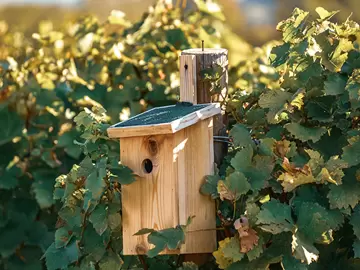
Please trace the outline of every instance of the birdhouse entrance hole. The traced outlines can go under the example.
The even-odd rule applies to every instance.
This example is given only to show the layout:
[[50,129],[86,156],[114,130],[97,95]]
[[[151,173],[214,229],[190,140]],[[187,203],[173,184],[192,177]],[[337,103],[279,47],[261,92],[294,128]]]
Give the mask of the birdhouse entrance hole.
[[153,168],[153,164],[151,160],[150,159],[146,159],[142,162],[142,166],[145,173],[150,174],[152,172]]

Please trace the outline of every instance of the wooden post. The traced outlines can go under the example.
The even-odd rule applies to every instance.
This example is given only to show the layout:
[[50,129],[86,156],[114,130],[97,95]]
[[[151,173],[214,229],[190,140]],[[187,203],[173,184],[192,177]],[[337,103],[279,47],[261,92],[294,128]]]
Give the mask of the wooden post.
[[[228,51],[225,49],[190,49],[188,50],[182,51],[180,58],[180,101],[190,102],[194,104],[198,104],[216,102],[221,102],[226,97],[228,88]],[[224,72],[220,81],[221,90],[219,94],[210,94],[211,87],[211,83],[203,80],[200,72],[205,69],[214,67],[216,65],[222,66]],[[213,136],[226,136],[227,119],[225,113],[213,117]],[[219,166],[227,152],[227,145],[220,143],[214,143],[214,161]],[[209,259],[209,254],[186,254],[184,257],[184,261],[191,261],[199,265],[205,264]],[[214,217],[216,214],[214,208]]]
[[[226,97],[228,89],[228,50],[224,49],[203,49],[191,49],[182,51],[180,58],[180,100],[190,102],[197,104],[216,102],[222,102],[225,97]],[[219,83],[221,87],[220,93],[211,94],[211,82],[204,81],[201,75],[202,70],[215,67],[220,65],[223,69],[223,74]],[[226,136],[227,116],[223,113],[214,117],[214,136]],[[227,145],[223,143],[214,143],[214,161],[219,166],[227,152]]]

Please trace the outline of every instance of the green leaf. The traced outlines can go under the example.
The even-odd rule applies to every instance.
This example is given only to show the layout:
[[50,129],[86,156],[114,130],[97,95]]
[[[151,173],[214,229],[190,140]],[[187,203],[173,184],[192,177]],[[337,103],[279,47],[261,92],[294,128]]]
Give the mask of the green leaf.
[[273,47],[271,51],[270,58],[270,62],[272,66],[277,67],[278,67],[284,64],[288,60],[289,54],[290,44],[288,43],[284,43],[284,44],[277,46]]
[[313,244],[304,236],[299,233],[297,233],[293,235],[292,248],[293,253],[295,258],[296,258],[307,263],[307,264],[311,264],[313,261],[317,261],[319,257],[319,252]]
[[305,202],[299,205],[298,212],[298,216],[297,225],[300,232],[305,235],[308,240],[315,242],[323,242],[323,235],[329,232],[339,229],[341,225],[344,221],[344,217],[339,211],[335,210],[329,210],[316,203]]
[[0,146],[5,144],[9,142],[14,138],[22,135],[22,131],[24,127],[24,121],[14,112],[10,112],[7,108],[5,109],[0,109],[1,129],[2,131],[0,137]]
[[26,240],[25,245],[30,245],[34,246],[35,245],[40,247],[43,254],[49,246],[53,243],[54,239],[54,234],[52,231],[48,231],[48,227],[42,222],[40,221],[36,221],[29,224],[27,224],[28,229],[26,233]]
[[289,101],[291,100],[292,95],[291,93],[280,90],[267,90],[260,96],[259,101],[259,105],[261,108],[265,108],[278,110],[282,109],[285,104]]
[[105,184],[103,177],[95,170],[87,177],[85,187],[91,192],[93,200],[94,199],[99,199],[102,194],[104,190]]
[[16,188],[18,185],[18,179],[17,177],[21,175],[21,171],[18,167],[14,166],[10,168],[6,168],[4,172],[0,178],[0,189],[3,189],[8,190]]
[[322,7],[317,7],[315,10],[318,14],[321,20],[323,21],[328,20],[340,11],[335,11],[329,12],[325,9]]
[[301,263],[301,261],[297,260],[297,259],[290,255],[285,255],[284,257],[283,255],[282,263],[281,263],[284,270],[306,270],[308,269],[306,265],[306,264]]
[[153,249],[148,250],[147,255],[151,258],[155,257],[156,256],[167,247],[169,250],[173,250],[178,249],[185,239],[185,235],[183,229],[179,227],[175,228],[171,228],[158,231],[151,232],[148,236],[148,241],[149,243],[154,245]]
[[240,242],[238,237],[236,236],[232,237],[231,237],[227,243],[226,243],[222,249],[223,254],[226,258],[230,259],[234,262],[240,261],[244,256],[244,254],[240,252]]
[[58,214],[66,223],[70,228],[81,227],[82,225],[82,219],[81,208],[77,206],[75,206],[72,208],[66,206],[62,208],[61,209],[58,213]]
[[354,170],[350,169],[351,170],[344,170],[345,176],[342,181],[342,185],[330,185],[330,190],[328,193],[327,197],[329,200],[331,208],[345,209],[349,207],[349,206],[353,208],[357,205],[360,200],[360,182],[356,181],[355,174]]
[[60,227],[62,228],[57,229],[55,233],[55,246],[57,249],[60,248],[64,247],[68,244],[71,239],[71,234],[69,234],[69,231],[64,227]]
[[35,180],[35,181],[32,186],[35,193],[35,197],[39,205],[42,209],[51,207],[54,203],[53,193],[54,191],[54,187],[56,176],[53,171],[49,170],[38,170],[34,172],[33,171],[33,176]]
[[307,103],[305,107],[307,111],[307,114],[311,119],[326,123],[329,122],[333,121],[332,108],[335,101],[335,100],[334,96],[323,96],[321,97],[311,99],[311,100]]
[[267,186],[267,180],[268,180],[272,177],[271,174],[273,170],[275,163],[272,157],[268,156],[264,156],[256,155],[253,159],[253,161],[252,166],[248,167],[247,170],[242,171],[244,174],[251,186],[251,189],[255,191],[261,190]]
[[350,219],[350,223],[353,227],[353,230],[355,235],[359,240],[360,238],[360,206],[357,206],[354,210],[352,214]]
[[360,258],[360,240],[358,239],[356,240],[355,240],[353,244],[354,258]]
[[346,86],[346,90],[349,94],[349,101],[350,99],[352,109],[355,110],[359,108],[360,106],[360,96],[359,92],[360,84],[360,71],[359,69],[355,69],[350,77]]
[[82,150],[80,146],[75,144],[74,141],[75,140],[76,140],[78,136],[78,132],[76,130],[72,130],[70,131],[65,133],[58,137],[58,140],[57,147],[64,147],[65,152],[71,157],[75,159],[79,159],[80,155],[82,154]]
[[140,230],[134,234],[134,236],[147,234],[155,232],[155,230],[147,228],[144,228]]
[[3,258],[7,258],[8,257],[15,252],[15,251],[21,244],[26,238],[25,237],[25,227],[27,224],[27,219],[22,216],[21,215],[21,219],[17,222],[12,221],[8,222],[6,226],[0,230],[0,254]]
[[239,261],[244,257],[244,253],[240,253],[240,246],[239,239],[236,237],[232,237],[230,238],[228,237],[223,240],[219,242],[219,247],[217,251],[213,252],[213,256],[215,257],[216,261],[216,262],[219,266],[220,269],[226,269],[235,262]]
[[91,257],[91,259],[97,262],[98,261],[103,257],[106,251],[106,248],[108,244],[108,240],[106,239],[106,235],[107,231],[101,236],[97,233],[93,227],[94,226],[87,226],[84,232],[83,238],[83,248],[82,252],[85,254],[89,254]]
[[221,200],[227,199],[228,200],[235,201],[239,199],[241,195],[245,194],[249,191],[251,187],[248,181],[244,175],[244,174],[238,171],[236,171],[232,173],[227,177],[226,177],[225,181],[219,180],[217,189],[220,196]]
[[306,127],[297,123],[289,123],[285,125],[285,127],[290,133],[292,135],[296,138],[304,142],[311,140],[311,141],[315,142],[319,141],[322,136],[326,133],[327,129],[323,127]]
[[45,254],[44,255],[44,256],[46,260],[46,266],[48,270],[54,270],[66,268],[69,265],[75,262],[79,259],[79,251],[77,246],[76,241],[72,241],[65,247],[57,249],[54,243],[47,249]]
[[123,185],[128,185],[136,181],[136,179],[132,170],[129,168],[125,166],[119,166],[118,168],[114,168],[110,169],[111,173],[115,176],[115,181]]
[[249,145],[245,147],[238,152],[236,154],[234,158],[232,158],[231,163],[235,170],[242,171],[246,169],[251,165],[252,161],[253,153],[253,149],[251,145]]
[[108,251],[106,255],[100,260],[99,265],[99,269],[102,270],[119,270],[122,268],[123,262],[120,256],[114,252]]
[[120,227],[122,223],[121,224],[122,219],[120,213],[109,213],[108,218],[108,225],[111,230],[115,230]]
[[327,79],[324,83],[325,87],[324,92],[325,90],[326,95],[339,95],[344,93],[347,80],[347,78],[338,74],[335,74],[331,73],[327,78]]
[[249,261],[252,261],[260,257],[263,252],[263,249],[264,241],[263,237],[259,237],[258,244],[251,249],[250,251],[246,253],[247,256]]
[[288,231],[292,231],[294,227],[294,223],[291,214],[291,210],[290,206],[279,202],[279,201],[273,199],[268,202],[262,205],[261,210],[257,216],[258,220],[257,220],[256,224],[258,224],[263,231],[274,233],[272,234],[277,234]]
[[204,195],[211,195],[211,198],[214,199],[219,198],[219,195],[217,191],[217,187],[218,183],[221,178],[217,174],[215,175],[209,175],[205,177],[205,182],[201,187],[200,192]]
[[101,235],[107,230],[108,226],[108,215],[107,206],[103,204],[99,204],[99,206],[98,204],[92,213],[91,213],[89,217],[89,221],[92,223],[94,228],[99,235]]
[[236,124],[231,130],[230,132],[230,136],[231,136],[235,145],[237,146],[244,147],[242,146],[252,145],[253,142],[252,141],[250,134],[248,130],[244,125],[240,124]]
[[343,148],[343,152],[342,157],[343,160],[348,163],[349,166],[354,166],[360,164],[360,140],[356,140],[355,142],[352,141],[351,140],[349,145]]

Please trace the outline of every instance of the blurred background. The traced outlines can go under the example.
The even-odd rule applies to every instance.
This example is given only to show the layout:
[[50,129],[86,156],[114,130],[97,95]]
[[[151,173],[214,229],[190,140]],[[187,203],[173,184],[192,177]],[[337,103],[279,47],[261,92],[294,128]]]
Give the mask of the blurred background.
[[[218,2],[223,8],[227,21],[234,33],[239,34],[244,40],[253,45],[259,46],[270,40],[278,39],[279,35],[275,29],[276,24],[281,20],[288,17],[295,6],[307,10],[314,10],[316,6],[321,6],[328,10],[342,10],[336,19],[344,20],[352,13],[352,19],[359,20],[360,12],[360,0],[218,0]],[[101,20],[106,20],[112,9],[120,10],[126,13],[127,18],[132,21],[139,20],[148,7],[154,3],[154,0],[0,0],[0,20],[5,20],[11,29],[25,33],[31,33],[36,32],[40,21],[47,20],[51,21],[56,25],[60,25],[70,19],[75,18],[81,15],[94,14]],[[173,0],[190,9],[192,5],[191,0]]]

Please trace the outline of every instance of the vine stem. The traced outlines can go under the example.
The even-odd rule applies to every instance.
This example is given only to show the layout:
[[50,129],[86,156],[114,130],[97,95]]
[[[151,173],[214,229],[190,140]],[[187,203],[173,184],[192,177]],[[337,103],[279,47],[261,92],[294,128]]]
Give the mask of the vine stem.
[[236,199],[233,204],[233,209],[234,207],[233,214],[233,222],[235,220],[236,214]]
[[144,270],[148,270],[148,265],[146,263],[143,255],[138,255],[138,257],[142,265]]

